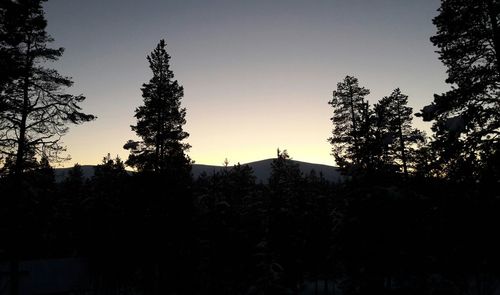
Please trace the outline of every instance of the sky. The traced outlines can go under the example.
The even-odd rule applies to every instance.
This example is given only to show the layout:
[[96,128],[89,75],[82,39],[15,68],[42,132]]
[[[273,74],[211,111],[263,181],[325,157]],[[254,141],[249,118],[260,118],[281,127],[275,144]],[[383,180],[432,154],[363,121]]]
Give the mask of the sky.
[[[409,104],[416,112],[432,101],[433,95],[450,89],[445,83],[446,71],[429,39],[437,31],[431,22],[439,7],[439,0],[197,0],[50,0],[45,5],[48,32],[55,40],[53,46],[65,47],[64,57],[50,66],[71,77],[75,83],[67,92],[74,94],[84,94],[88,99],[81,105],[85,112],[96,115],[98,120],[72,127],[63,140],[72,159],[59,165],[98,164],[106,154],[127,159],[129,153],[122,147],[127,140],[137,138],[129,126],[135,124],[134,111],[142,102],[140,87],[152,77],[146,58],[162,38],[167,41],[167,51],[171,56],[171,68],[185,91],[182,103],[187,110],[185,130],[191,134],[187,141],[192,147],[188,154],[198,164],[221,165],[227,157],[231,165],[276,157],[276,148],[286,149],[294,160],[335,165],[327,139],[333,127],[331,122],[332,108],[328,103],[337,84],[347,75],[358,77],[360,85],[372,90],[368,99],[372,104],[398,87],[409,96]],[[429,124],[415,118],[413,124],[427,131]]]

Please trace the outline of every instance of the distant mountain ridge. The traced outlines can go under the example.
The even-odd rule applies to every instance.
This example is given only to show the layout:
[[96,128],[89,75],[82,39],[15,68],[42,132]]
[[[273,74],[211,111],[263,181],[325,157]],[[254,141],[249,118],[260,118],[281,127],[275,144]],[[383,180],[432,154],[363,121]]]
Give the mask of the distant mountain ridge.
[[[54,169],[56,182],[61,182],[68,176],[68,172],[73,168],[71,167],[67,168],[56,168]],[[80,166],[81,168],[83,173],[83,177],[86,179],[90,179],[94,174],[94,168],[98,165],[82,165]]]
[[[321,164],[317,164],[293,160],[290,160],[298,164],[301,171],[304,175],[308,175],[313,169],[318,176],[322,174],[325,179],[330,182],[337,182],[341,181],[342,177],[338,168],[337,167]],[[249,165],[253,170],[257,182],[267,183],[268,180],[271,174],[271,164],[274,159],[266,159],[262,160],[243,164],[240,165]],[[204,171],[207,175],[211,175],[224,169],[224,166],[200,164],[193,164],[192,171],[193,176],[196,180]],[[55,176],[57,183],[62,181],[67,177],[68,171],[72,168],[55,168]],[[90,179],[94,174],[94,165],[82,165],[81,167],[83,172],[84,178]],[[229,168],[234,167],[231,164]]]
[[[322,164],[317,164],[293,160],[290,161],[298,164],[301,171],[304,175],[308,175],[313,169],[319,177],[321,172],[324,178],[330,182],[339,182],[342,177],[338,167],[331,166]],[[240,165],[249,165],[253,170],[257,183],[260,182],[266,183],[271,175],[271,164],[274,159],[266,159],[262,160],[243,164]],[[223,169],[223,166],[208,165],[200,164],[194,164],[192,171],[194,177],[197,178],[201,173],[205,172],[210,175]]]

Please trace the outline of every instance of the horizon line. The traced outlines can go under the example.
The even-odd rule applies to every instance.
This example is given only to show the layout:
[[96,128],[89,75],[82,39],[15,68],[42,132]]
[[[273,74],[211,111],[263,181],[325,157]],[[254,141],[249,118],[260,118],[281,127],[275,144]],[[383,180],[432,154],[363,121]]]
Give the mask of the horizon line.
[[[254,160],[242,163],[243,162],[236,161],[238,162],[228,162],[230,163],[227,167],[232,167],[238,164],[242,165],[246,165],[258,162],[273,160],[277,158],[264,158],[266,159]],[[81,166],[96,166],[101,164],[103,163],[91,164],[84,164],[76,162],[71,165],[62,164],[62,165],[55,164],[52,168],[71,168],[75,165],[77,164]],[[337,165],[321,163],[305,161],[296,159],[294,158],[290,158],[290,160],[297,162],[319,165],[334,167],[338,167]],[[209,166],[220,167],[224,167],[223,163],[219,164],[213,164],[199,163],[195,161],[193,161],[192,165],[200,165]],[[128,170],[127,168],[132,168],[129,166],[125,165],[125,169]],[[134,169],[130,170],[134,172]]]

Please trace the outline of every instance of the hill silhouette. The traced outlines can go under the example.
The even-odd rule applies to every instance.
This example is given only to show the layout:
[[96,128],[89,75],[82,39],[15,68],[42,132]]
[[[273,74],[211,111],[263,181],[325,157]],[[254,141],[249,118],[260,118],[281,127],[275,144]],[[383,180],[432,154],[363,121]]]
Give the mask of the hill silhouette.
[[[341,179],[341,175],[338,167],[331,166],[327,165],[304,162],[300,161],[292,160],[291,161],[298,164],[301,171],[304,175],[308,174],[313,170],[317,173],[318,177],[321,172],[325,179],[331,182],[339,182]],[[247,163],[241,165],[249,165],[253,170],[257,182],[267,183],[268,180],[271,173],[271,164],[274,159],[267,159],[263,160]],[[194,178],[197,178],[201,173],[205,172],[209,175],[213,173],[217,172],[224,168],[224,166],[207,165],[199,164],[194,164],[192,171]]]
[[[322,174],[324,178],[330,182],[339,182],[342,177],[338,168],[333,166],[305,162],[292,160],[294,162],[298,164],[301,171],[304,175],[309,174],[313,169],[318,175]],[[249,165],[253,170],[257,182],[267,183],[271,172],[271,164],[274,159],[264,159],[266,160],[255,161],[241,165]],[[192,169],[192,174],[195,179],[201,175],[204,172],[209,175],[218,172],[226,167],[223,166],[200,164],[193,164]],[[61,182],[67,177],[68,171],[72,168],[55,168],[55,174],[56,182]],[[83,172],[84,178],[89,179],[94,175],[94,165],[82,165],[81,167]],[[233,166],[230,164],[229,168]]]

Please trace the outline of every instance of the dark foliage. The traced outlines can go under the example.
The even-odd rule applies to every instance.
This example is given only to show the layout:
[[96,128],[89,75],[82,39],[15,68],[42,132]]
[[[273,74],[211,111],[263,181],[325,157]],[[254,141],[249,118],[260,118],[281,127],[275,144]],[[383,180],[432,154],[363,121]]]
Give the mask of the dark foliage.
[[333,115],[331,119],[333,124],[332,136],[328,139],[332,146],[332,153],[337,163],[346,175],[353,177],[365,176],[382,173],[389,177],[397,173],[402,173],[406,178],[411,173],[418,173],[417,166],[423,168],[424,155],[418,152],[424,148],[425,140],[425,134],[421,131],[412,127],[413,109],[407,106],[408,98],[398,87],[390,95],[383,98],[372,107],[364,98],[369,94],[369,90],[358,85],[358,81],[355,77],[347,76],[343,81],[337,84],[337,90],[333,92],[334,97],[329,103],[333,108]]
[[181,100],[184,94],[183,89],[175,79],[169,64],[170,57],[166,51],[166,42],[162,40],[147,58],[153,76],[148,83],[143,84],[142,93],[144,105],[138,107],[134,113],[138,123],[131,128],[143,140],[139,142],[129,141],[123,147],[131,151],[127,164],[141,171],[154,171],[158,173],[169,173],[171,177],[179,174],[178,168],[183,167],[189,168],[190,160],[185,152],[190,146],[182,141],[190,135],[182,129],[185,122],[186,109],[181,107]]
[[[192,179],[190,172],[191,161],[185,153],[190,146],[183,142],[188,136],[184,129],[186,110],[180,106],[184,91],[173,77],[163,39],[148,58],[154,77],[142,87],[144,104],[136,109],[137,124],[132,128],[143,141],[130,141],[124,146],[132,151],[127,162],[138,171],[128,172],[120,158],[105,157],[88,180],[77,163],[62,182],[56,182],[46,149],[61,150],[53,138],[65,133],[65,122],[79,123],[93,118],[78,111],[77,103],[84,99],[60,93],[60,86],[70,86],[71,81],[37,64],[37,59],[57,60],[63,50],[45,48],[48,41],[40,0],[0,1],[0,138],[4,155],[0,178],[0,263],[8,262],[8,271],[0,273],[0,279],[7,276],[10,294],[20,294],[20,260],[71,257],[83,258],[89,263],[90,281],[84,294],[446,294],[497,294],[500,284],[500,243],[496,237],[500,216],[500,155],[498,143],[498,3],[494,0],[443,0],[439,16],[434,19],[439,31],[432,39],[448,69],[449,82],[456,86],[449,92],[439,96],[420,113],[425,119],[434,120],[434,140],[429,146],[424,139],[425,135],[412,127],[412,109],[407,106],[408,98],[398,89],[371,107],[365,99],[370,90],[359,86],[357,78],[348,76],[338,84],[329,103],[333,108],[332,154],[347,175],[341,183],[331,184],[313,170],[304,174],[286,152],[278,150],[268,182],[258,184],[250,166],[238,164],[230,168],[227,162],[221,170]],[[25,126],[20,141],[8,140],[11,129]],[[29,51],[29,40],[38,44],[37,50]],[[19,28],[31,29],[30,39]],[[50,114],[56,121],[42,122]],[[63,113],[48,111],[54,106]]]
[[407,177],[410,172],[416,173],[416,153],[421,148],[425,141],[425,134],[421,131],[412,127],[413,109],[407,106],[408,100],[408,96],[404,95],[398,87],[388,96],[384,97],[374,105],[373,117],[375,133],[375,144],[372,144],[372,150],[379,152],[377,165],[382,171],[385,167],[389,172],[393,171],[402,172]]
[[47,25],[42,8],[43,0],[21,0],[19,1],[2,1],[0,5],[0,59],[2,64],[0,78],[0,157],[11,157],[13,165],[12,172],[19,174],[30,168],[28,164],[31,160],[32,155],[41,156],[56,160],[64,149],[60,144],[60,138],[67,132],[69,123],[77,124],[93,120],[94,116],[82,113],[79,104],[86,99],[83,95],[76,96],[64,93],[65,88],[70,87],[73,83],[70,78],[61,76],[56,70],[45,67],[47,61],[57,61],[63,53],[63,48],[52,49],[47,46],[54,40],[44,31]]
[[420,114],[427,121],[434,121],[433,128],[436,139],[431,145],[437,152],[438,160],[442,170],[446,170],[446,175],[455,180],[479,179],[481,162],[487,160],[488,155],[499,149],[500,111],[499,89],[500,75],[500,3],[495,0],[444,0],[439,10],[439,14],[433,21],[437,28],[437,34],[430,39],[437,48],[441,60],[447,68],[448,77],[446,82],[451,84],[452,89],[445,93],[434,96],[434,101],[429,105],[423,108]]
[[451,184],[445,180],[411,177],[397,186],[398,179],[372,176],[368,179],[359,177],[334,187],[314,172],[303,176],[285,152],[280,152],[272,165],[272,173],[268,184],[257,184],[250,167],[238,164],[211,175],[204,174],[194,181],[191,190],[184,184],[177,184],[153,173],[127,174],[120,159],[105,158],[91,179],[84,179],[80,168],[77,164],[62,183],[53,183],[53,170],[45,164],[25,177],[28,185],[12,194],[9,178],[3,178],[1,185],[9,198],[2,198],[2,232],[11,212],[23,212],[18,217],[19,259],[77,256],[90,259],[94,292],[121,292],[125,294],[300,294],[305,286],[313,286],[320,295],[333,288],[346,294],[432,294],[444,292],[448,294],[485,294],[472,292],[480,284],[484,290],[494,289],[498,281],[499,246],[495,235],[499,206],[497,192],[481,186]]
[[357,78],[350,76],[346,76],[343,81],[337,84],[337,90],[333,91],[333,98],[329,103],[334,109],[334,113],[331,119],[334,125],[334,129],[331,136],[328,140],[332,145],[332,154],[335,158],[336,163],[345,171],[349,173],[356,173],[369,167],[368,152],[364,149],[369,147],[370,137],[370,114],[369,105],[365,98],[370,92],[368,89],[359,86]]

